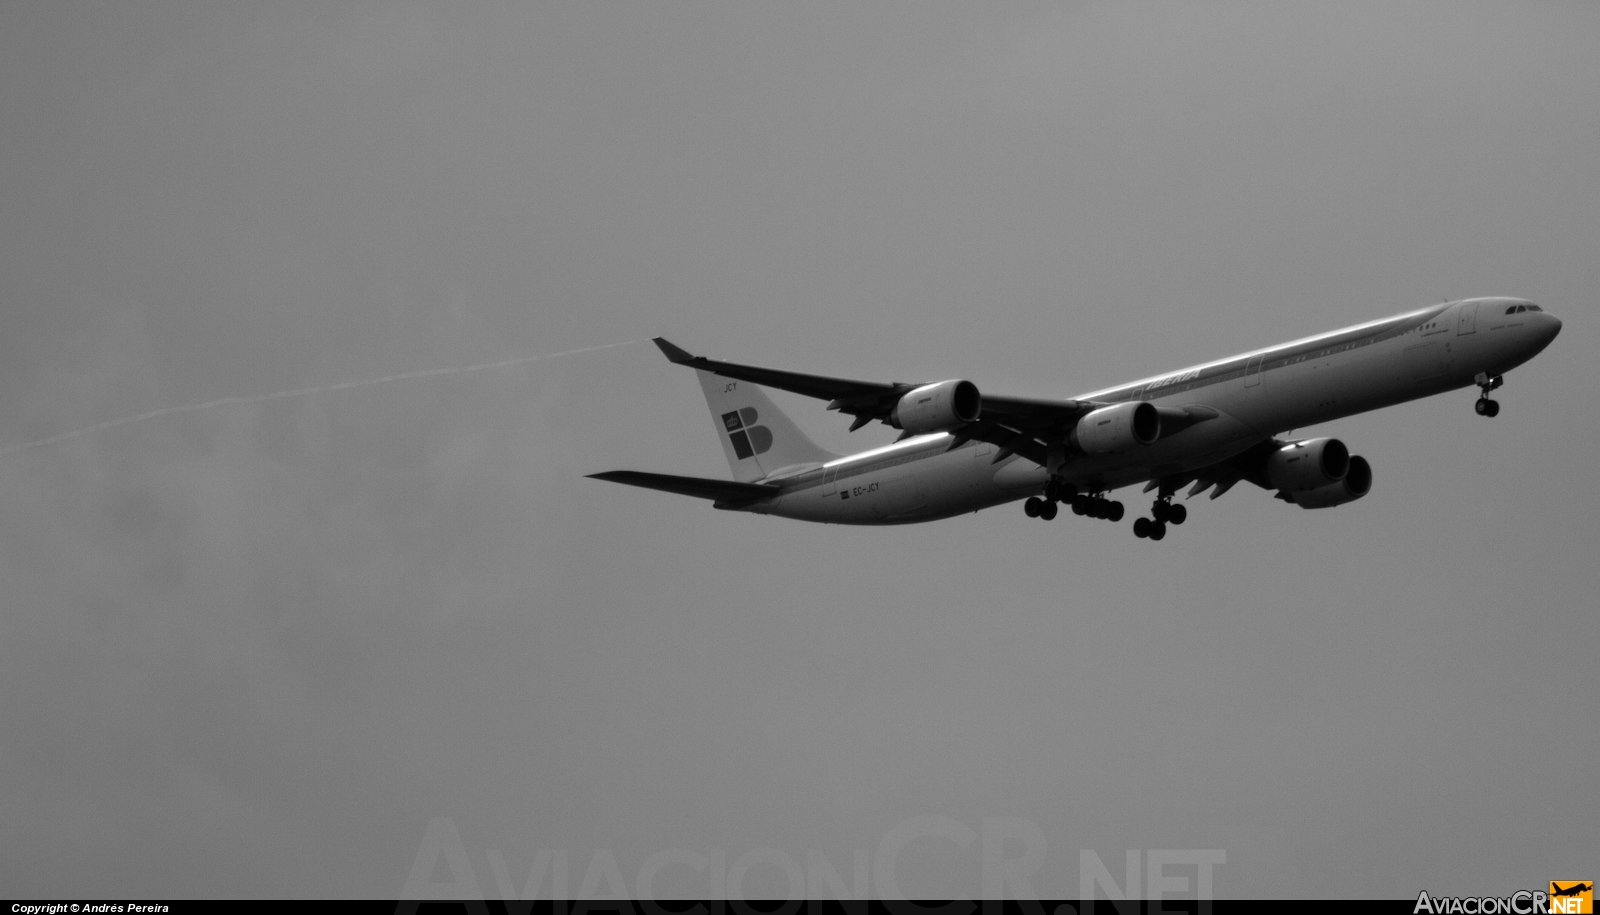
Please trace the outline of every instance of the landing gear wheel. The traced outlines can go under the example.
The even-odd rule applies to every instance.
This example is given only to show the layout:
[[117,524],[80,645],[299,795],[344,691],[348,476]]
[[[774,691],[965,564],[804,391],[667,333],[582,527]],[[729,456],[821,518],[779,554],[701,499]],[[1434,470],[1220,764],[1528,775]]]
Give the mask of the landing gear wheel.
[[1148,536],[1152,541],[1158,541],[1164,538],[1166,534],[1166,525],[1162,522],[1155,522],[1150,525]]
[[1124,508],[1122,503],[1108,500],[1100,496],[1084,494],[1079,494],[1072,497],[1071,502],[1072,511],[1076,514],[1103,520],[1120,521],[1124,514]]
[[1053,520],[1057,515],[1058,511],[1057,504],[1052,501],[1043,501],[1039,507],[1038,516],[1046,521]]
[[1165,495],[1154,502],[1151,507],[1151,514],[1153,523],[1162,524],[1170,523],[1176,525],[1182,525],[1187,517],[1187,508],[1181,505],[1173,505],[1170,501],[1171,495]]
[[1152,523],[1148,518],[1140,517],[1135,520],[1133,524],[1133,531],[1136,537],[1143,539],[1149,536]]
[[1504,384],[1504,380],[1502,374],[1490,377],[1485,373],[1480,373],[1474,380],[1481,390],[1481,394],[1475,405],[1475,411],[1478,415],[1490,417],[1496,416],[1499,411],[1499,404],[1489,398],[1490,393]]
[[1025,501],[1024,508],[1025,513],[1028,517],[1033,518],[1040,517],[1042,507],[1045,503],[1041,500],[1035,497],[1030,497]]

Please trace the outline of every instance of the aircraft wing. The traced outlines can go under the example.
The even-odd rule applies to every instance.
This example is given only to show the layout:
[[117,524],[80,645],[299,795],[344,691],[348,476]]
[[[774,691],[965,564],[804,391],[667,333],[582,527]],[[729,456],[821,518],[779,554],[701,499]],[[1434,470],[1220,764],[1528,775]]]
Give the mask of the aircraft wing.
[[[851,432],[874,420],[887,422],[902,396],[927,383],[879,382],[836,378],[737,364],[695,356],[659,337],[653,340],[672,363],[690,366],[710,373],[829,401],[828,408],[854,416]],[[982,392],[979,420],[956,431],[958,441],[981,440],[1000,445],[995,461],[1015,452],[1044,466],[1049,443],[1060,441],[1081,416],[1104,404],[1089,401],[1040,399],[990,395]]]
[[592,478],[701,498],[713,499],[720,505],[738,506],[761,500],[777,494],[780,487],[770,484],[750,483],[633,471],[611,471],[587,475]]

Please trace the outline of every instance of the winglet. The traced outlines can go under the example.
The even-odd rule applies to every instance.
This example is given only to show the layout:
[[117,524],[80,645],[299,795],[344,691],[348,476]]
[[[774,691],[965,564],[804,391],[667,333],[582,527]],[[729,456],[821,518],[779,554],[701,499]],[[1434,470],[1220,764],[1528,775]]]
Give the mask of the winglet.
[[690,364],[696,359],[693,355],[674,345],[662,337],[657,337],[652,339],[669,361],[675,364]]

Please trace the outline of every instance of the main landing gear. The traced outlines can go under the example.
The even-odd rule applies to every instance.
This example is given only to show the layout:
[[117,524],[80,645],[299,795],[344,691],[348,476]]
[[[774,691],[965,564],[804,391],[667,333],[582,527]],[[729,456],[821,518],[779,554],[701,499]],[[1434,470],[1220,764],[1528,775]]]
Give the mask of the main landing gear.
[[1074,514],[1118,522],[1124,515],[1124,507],[1121,502],[1111,501],[1101,497],[1074,493],[1067,495],[1071,488],[1064,491],[1062,485],[1052,481],[1047,487],[1043,498],[1031,497],[1024,502],[1024,509],[1026,516],[1052,520],[1058,514],[1057,501],[1068,501]]
[[[1057,502],[1068,502],[1074,514],[1117,522],[1125,516],[1122,502],[1109,500],[1098,494],[1083,494],[1074,492],[1071,487],[1052,480],[1046,487],[1043,497],[1029,497],[1023,505],[1027,517],[1051,520],[1058,515]],[[1165,538],[1168,525],[1182,525],[1187,519],[1188,513],[1185,506],[1171,504],[1175,492],[1164,483],[1151,509],[1151,517],[1136,519],[1132,527],[1138,538],[1158,541]]]
[[1124,514],[1124,505],[1119,501],[1113,501],[1097,496],[1079,494],[1072,496],[1071,505],[1074,514],[1115,522],[1120,521]]
[[1493,417],[1499,414],[1500,406],[1498,402],[1489,398],[1490,392],[1502,386],[1504,382],[1503,375],[1489,376],[1485,373],[1479,373],[1475,380],[1482,392],[1474,407],[1476,413],[1481,416]]
[[1168,493],[1155,500],[1151,510],[1151,518],[1137,518],[1132,526],[1136,537],[1159,541],[1165,537],[1167,524],[1182,525],[1187,518],[1187,510],[1185,506],[1171,504],[1172,494]]

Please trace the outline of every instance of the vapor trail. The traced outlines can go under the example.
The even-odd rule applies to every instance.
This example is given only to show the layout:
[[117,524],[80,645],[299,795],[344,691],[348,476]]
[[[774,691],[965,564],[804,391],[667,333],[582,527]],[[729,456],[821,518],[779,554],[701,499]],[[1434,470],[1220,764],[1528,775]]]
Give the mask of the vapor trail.
[[164,408],[103,422],[71,431],[0,449],[0,458],[111,428],[174,414],[198,411],[228,405],[246,404],[353,388],[422,377],[454,374],[502,368],[542,360],[584,353],[633,344],[640,341],[625,341],[552,353],[540,354],[466,366],[411,371],[380,377],[256,395],[222,398],[205,402]]

